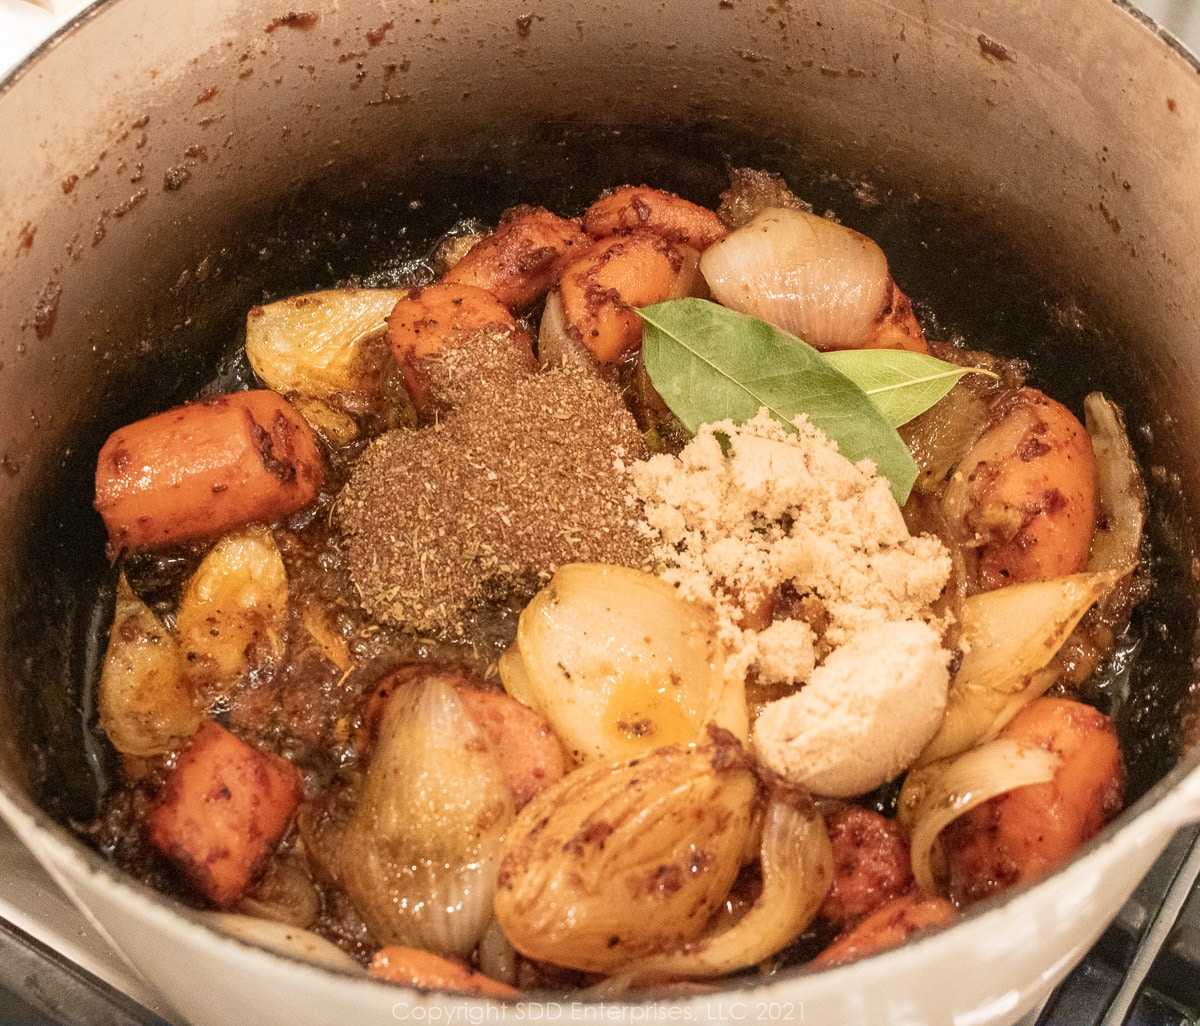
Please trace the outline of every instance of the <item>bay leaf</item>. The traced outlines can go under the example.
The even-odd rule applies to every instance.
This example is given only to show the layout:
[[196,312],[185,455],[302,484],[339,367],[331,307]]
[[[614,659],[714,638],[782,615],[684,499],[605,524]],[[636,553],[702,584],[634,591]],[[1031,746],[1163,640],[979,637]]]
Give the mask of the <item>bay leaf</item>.
[[822,357],[859,386],[879,409],[892,426],[899,427],[927,410],[943,398],[964,375],[974,373],[996,376],[993,372],[978,368],[958,366],[925,354],[896,350],[867,349],[822,353]]
[[688,431],[694,434],[701,424],[727,419],[744,424],[765,406],[773,417],[788,426],[802,412],[836,444],[840,452],[854,462],[869,458],[888,481],[898,502],[904,504],[918,473],[916,465],[898,433],[863,390],[804,342],[762,321],[703,300],[679,299],[637,309],[644,323],[643,360],[654,387]]

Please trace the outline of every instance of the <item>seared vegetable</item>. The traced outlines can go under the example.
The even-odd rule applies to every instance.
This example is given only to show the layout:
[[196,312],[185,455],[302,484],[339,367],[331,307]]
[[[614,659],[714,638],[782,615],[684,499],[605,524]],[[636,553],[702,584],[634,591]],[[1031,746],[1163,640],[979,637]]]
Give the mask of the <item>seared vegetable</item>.
[[462,687],[458,693],[473,721],[486,734],[512,793],[515,806],[519,810],[537,794],[555,783],[565,774],[570,760],[548,722],[534,710],[505,694]]
[[760,855],[762,891],[743,917],[723,932],[695,939],[676,950],[650,956],[622,969],[622,975],[636,980],[710,978],[724,975],[756,964],[795,940],[814,917],[829,888],[834,871],[831,847],[823,819],[806,793],[783,785],[774,791],[764,817]]
[[362,966],[330,941],[306,929],[249,915],[226,913],[203,913],[203,918],[216,928],[243,940],[260,945],[291,957],[301,959],[354,975],[363,975]]
[[748,734],[742,682],[726,680],[713,614],[708,608],[681,598],[672,586],[648,574],[621,567],[598,564],[570,564],[561,568],[521,614],[516,643],[500,660],[500,674],[508,692],[546,717],[572,754],[581,761],[623,759],[669,744],[687,744],[699,739],[708,723],[715,723],[743,738]]
[[244,896],[287,829],[303,792],[300,773],[286,760],[250,746],[212,721],[204,722],[180,757],[146,818],[146,837],[211,903],[226,909]]
[[564,264],[584,249],[588,241],[576,221],[564,219],[542,208],[518,207],[506,212],[496,230],[479,241],[453,266],[442,280],[449,284],[466,285],[485,290],[513,312],[524,311],[544,296],[557,280]]
[[249,391],[210,398],[142,420],[113,432],[100,452],[96,475],[96,506],[107,526],[111,550],[144,549],[170,543],[215,536],[230,528],[253,522],[270,522],[305,505],[319,494],[325,468],[311,427],[283,398],[271,391]]
[[1065,861],[1097,833],[1122,807],[1126,769],[1110,719],[1091,707],[1065,699],[1041,699],[1026,707],[1001,733],[1000,738],[1036,746],[1059,757],[1060,764],[1050,781],[1010,791],[968,812],[945,829],[941,839],[948,863],[950,897],[959,904],[979,899],[1020,882],[1038,878]]
[[140,756],[162,755],[172,750],[194,733],[202,720],[184,676],[184,664],[178,643],[151,610],[136,597],[123,574],[118,583],[114,618],[99,686],[99,722],[114,747],[126,754]]
[[1121,569],[1080,574],[1012,586],[970,596],[962,605],[960,621],[965,654],[950,687],[946,714],[939,729],[918,760],[918,766],[955,755],[983,741],[991,740],[1021,707],[1041,696],[1057,679],[1051,662],[1089,609],[1111,592],[1130,567]]
[[365,343],[386,333],[386,317],[405,294],[404,290],[336,289],[290,297],[249,311],[246,327],[246,353],[256,374],[269,387],[280,393],[294,393],[313,399],[326,399],[336,395],[355,392],[376,393],[380,385],[380,373],[384,365]]
[[436,671],[396,688],[386,700],[373,757],[341,846],[339,859],[342,882],[361,917],[379,943],[417,947],[447,955],[468,956],[492,919],[492,900],[501,839],[513,816],[513,802],[505,777],[484,732],[474,723],[457,689]]
[[843,964],[902,944],[915,934],[949,923],[957,916],[953,905],[944,899],[925,897],[915,890],[889,901],[853,929],[836,940],[809,964],[815,967],[826,967]]
[[958,464],[943,496],[943,507],[950,524],[964,542],[979,548],[978,573],[981,586],[988,590],[1019,583],[1047,580],[1084,571],[1097,521],[1097,489],[1092,445],[1082,425],[1066,408],[1035,389],[1025,388],[1006,394],[992,406],[992,423]]
[[369,969],[369,975],[373,978],[425,989],[442,990],[472,995],[500,997],[515,996],[519,993],[515,988],[490,978],[482,973],[472,971],[460,963],[443,958],[424,950],[390,944],[376,952]]
[[437,411],[451,405],[453,393],[461,385],[455,378],[472,376],[479,368],[456,375],[454,366],[444,366],[444,356],[456,341],[484,332],[503,334],[511,344],[504,347],[514,363],[531,371],[535,368],[530,339],[505,306],[491,293],[472,285],[442,282],[412,292],[398,303],[388,318],[389,343],[417,413],[430,420]]
[[698,748],[667,747],[621,763],[590,762],[536,797],[522,811],[506,835],[495,903],[496,918],[514,947],[525,956],[587,971],[610,972],[634,960],[696,939],[736,878],[750,830],[757,786],[748,756],[729,732],[714,730],[708,743]]
[[281,657],[284,649],[283,632],[288,616],[288,583],[282,557],[269,531],[257,527],[223,538],[205,557],[188,583],[177,614],[177,628],[181,645],[187,656],[187,678],[209,693],[227,693],[240,677],[270,661]]
[[590,206],[584,214],[583,225],[589,235],[598,238],[644,230],[681,244],[687,245],[700,252],[725,234],[725,227],[714,212],[669,193],[644,186],[624,186],[606,194]]

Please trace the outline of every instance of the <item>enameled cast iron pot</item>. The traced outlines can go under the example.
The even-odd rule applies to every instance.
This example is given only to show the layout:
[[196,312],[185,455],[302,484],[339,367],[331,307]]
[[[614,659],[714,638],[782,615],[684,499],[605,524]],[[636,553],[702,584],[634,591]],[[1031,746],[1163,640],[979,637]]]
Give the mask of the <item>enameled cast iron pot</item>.
[[[1200,492],[1200,82],[1196,62],[1120,2],[1102,0],[593,0],[108,0],[87,11],[0,85],[0,811],[60,883],[182,1015],[198,1024],[435,1021],[466,1013],[472,1001],[373,984],[268,953],[212,932],[171,901],[123,878],[63,825],[90,817],[107,763],[87,737],[86,680],[103,615],[81,599],[105,577],[102,531],[90,509],[89,478],[99,443],[113,427],[187,398],[210,374],[252,303],[346,278],[413,250],[463,213],[490,217],[517,200],[577,211],[603,186],[648,180],[711,203],[729,164],[758,164],[787,172],[801,189],[845,198],[857,174],[876,186],[856,207],[891,253],[901,285],[921,300],[949,296],[985,324],[994,304],[1027,304],[1045,286],[1064,352],[1042,354],[1048,367],[1112,389],[1126,405],[1151,477],[1160,550],[1187,569]],[[1187,747],[1181,700],[1187,689],[1196,604],[1185,576],[1167,571],[1160,630],[1144,645],[1153,672],[1134,682],[1149,692],[1133,718],[1145,751],[1137,801],[1062,873],[975,910],[953,928],[858,964],[816,975],[800,970],[718,995],[604,1008],[609,1020],[801,1021],[819,1024],[1013,1023],[1084,954],[1179,825],[1200,817],[1200,753],[1173,756]],[[505,1019],[567,1021],[584,1013],[556,999],[507,1008]],[[1002,335],[1035,330],[1014,314]]]

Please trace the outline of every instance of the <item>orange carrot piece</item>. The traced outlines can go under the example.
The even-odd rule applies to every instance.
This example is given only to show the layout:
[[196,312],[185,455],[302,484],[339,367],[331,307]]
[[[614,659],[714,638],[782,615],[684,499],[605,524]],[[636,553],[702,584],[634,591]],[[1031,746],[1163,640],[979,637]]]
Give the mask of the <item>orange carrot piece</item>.
[[726,234],[726,228],[715,212],[669,193],[644,186],[624,186],[600,198],[584,214],[583,222],[585,231],[595,238],[644,230],[678,243],[689,245],[701,251]]
[[1001,732],[999,737],[1035,744],[1058,755],[1063,760],[1051,781],[1010,791],[981,804],[950,824],[941,836],[949,871],[949,896],[959,904],[978,900],[1022,881],[1038,878],[1068,859],[1122,808],[1126,770],[1112,721],[1093,707],[1072,700],[1043,698],[1028,704]]
[[510,310],[523,311],[541,299],[555,284],[564,265],[587,247],[588,240],[577,221],[564,219],[542,208],[519,207],[506,212],[496,230],[478,242],[445,276],[444,282],[473,286],[489,291]]
[[518,996],[519,992],[513,987],[495,980],[479,972],[475,972],[458,963],[424,950],[393,945],[382,948],[376,953],[369,968],[369,975],[376,979],[428,989],[443,990],[479,996],[508,997]]
[[180,757],[144,821],[148,841],[174,863],[193,885],[214,904],[225,909],[237,903],[265,868],[269,857],[287,829],[303,794],[301,774],[289,761],[246,744],[213,721],[204,722]]
[[270,522],[312,501],[319,493],[325,470],[315,435],[305,420],[277,393],[261,390],[218,396],[149,417],[113,432],[101,450],[97,464],[95,505],[106,523],[111,550],[144,549],[167,543],[209,537],[250,522]]
[[459,689],[459,695],[473,721],[488,736],[513,795],[515,805],[519,810],[536,795],[562,777],[568,768],[567,755],[549,723],[539,713],[504,693],[483,691],[466,686]]
[[438,401],[430,374],[431,364],[457,340],[483,330],[507,331],[513,335],[514,359],[535,368],[531,344],[527,335],[505,305],[491,293],[476,286],[444,281],[414,291],[398,302],[387,319],[390,344],[411,399],[421,416],[428,416],[438,407]]
[[889,901],[865,919],[855,928],[840,936],[809,964],[815,967],[826,967],[844,964],[878,952],[899,946],[917,933],[952,921],[956,915],[955,907],[944,899],[923,897],[919,892],[913,891]]
[[670,241],[648,232],[639,232],[605,239],[564,269],[560,283],[560,293],[564,315],[569,331],[574,331],[600,364],[613,364],[640,347],[642,333],[641,319],[630,307],[647,305],[665,300],[670,296],[685,264],[684,252]]

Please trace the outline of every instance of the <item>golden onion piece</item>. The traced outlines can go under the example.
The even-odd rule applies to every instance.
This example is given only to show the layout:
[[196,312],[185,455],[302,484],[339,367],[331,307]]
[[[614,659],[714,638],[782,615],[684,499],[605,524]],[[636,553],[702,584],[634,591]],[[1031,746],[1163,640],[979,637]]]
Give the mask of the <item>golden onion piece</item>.
[[742,681],[725,679],[723,651],[717,639],[715,618],[709,609],[681,598],[673,587],[648,573],[595,563],[563,566],[521,614],[516,642],[500,660],[500,675],[509,694],[540,712],[579,761],[626,759],[668,744],[691,744],[702,737],[706,725],[713,722],[745,740],[749,729]]
[[269,530],[255,526],[222,538],[206,555],[187,584],[177,615],[177,633],[187,659],[187,675],[196,685],[221,694],[229,690],[243,675],[267,662],[281,657],[284,649],[283,633],[287,622],[289,590],[283,558]]
[[1130,568],[1093,573],[1082,573],[1039,582],[1009,586],[967,597],[960,612],[964,658],[951,682],[946,713],[939,731],[917,760],[918,767],[959,753],[994,736],[1021,707],[1039,696],[1054,682],[1055,675],[1046,668],[1090,607],[1110,592]]
[[114,618],[98,690],[99,724],[117,751],[136,756],[153,756],[169,752],[194,733],[202,720],[184,676],[184,663],[178,643],[155,614],[135,595],[123,574],[118,581]]
[[754,818],[757,785],[749,757],[738,740],[725,730],[711,728],[709,741],[698,747],[671,746],[616,764],[594,762],[584,765],[535,798],[520,813],[505,839],[495,903],[496,918],[513,946],[525,956],[580,970],[610,973],[633,960],[677,948],[698,937],[736,878]]
[[1120,409],[1100,393],[1090,393],[1084,401],[1085,424],[1094,453],[1100,511],[1099,524],[1093,538],[1087,567],[1089,571],[1132,570],[1137,564],[1146,511],[1146,489],[1140,474]]
[[493,917],[492,903],[501,840],[515,813],[509,786],[487,740],[444,675],[433,673],[397,689],[386,702],[375,751],[338,855],[341,878],[353,904],[379,944],[422,948],[443,955],[465,957],[476,947]]
[[784,785],[776,788],[765,811],[759,858],[763,882],[761,894],[742,918],[721,933],[699,938],[674,951],[653,955],[624,967],[618,975],[629,983],[717,977],[754,965],[791,943],[812,921],[832,884],[834,872],[833,851],[824,820],[806,791]]
[[386,318],[398,301],[407,294],[406,290],[349,288],[323,291],[292,297],[251,309],[247,318],[246,354],[255,372],[264,383],[276,391],[320,399],[364,388],[374,389],[375,363],[365,354],[363,343],[386,331]]
[[700,268],[715,300],[722,305],[758,318],[800,338],[817,349],[854,349],[864,345],[885,309],[893,290],[886,257],[880,247],[866,236],[817,215],[794,209],[768,208],[751,221],[708,247],[700,259]]
[[911,830],[911,855],[914,878],[923,891],[933,896],[938,893],[934,861],[935,842],[942,830],[961,815],[990,799],[1021,787],[1042,783],[1052,779],[1061,762],[1059,756],[1035,744],[1008,739],[994,740],[949,759],[941,760],[909,773],[900,792],[897,815],[899,822]]

